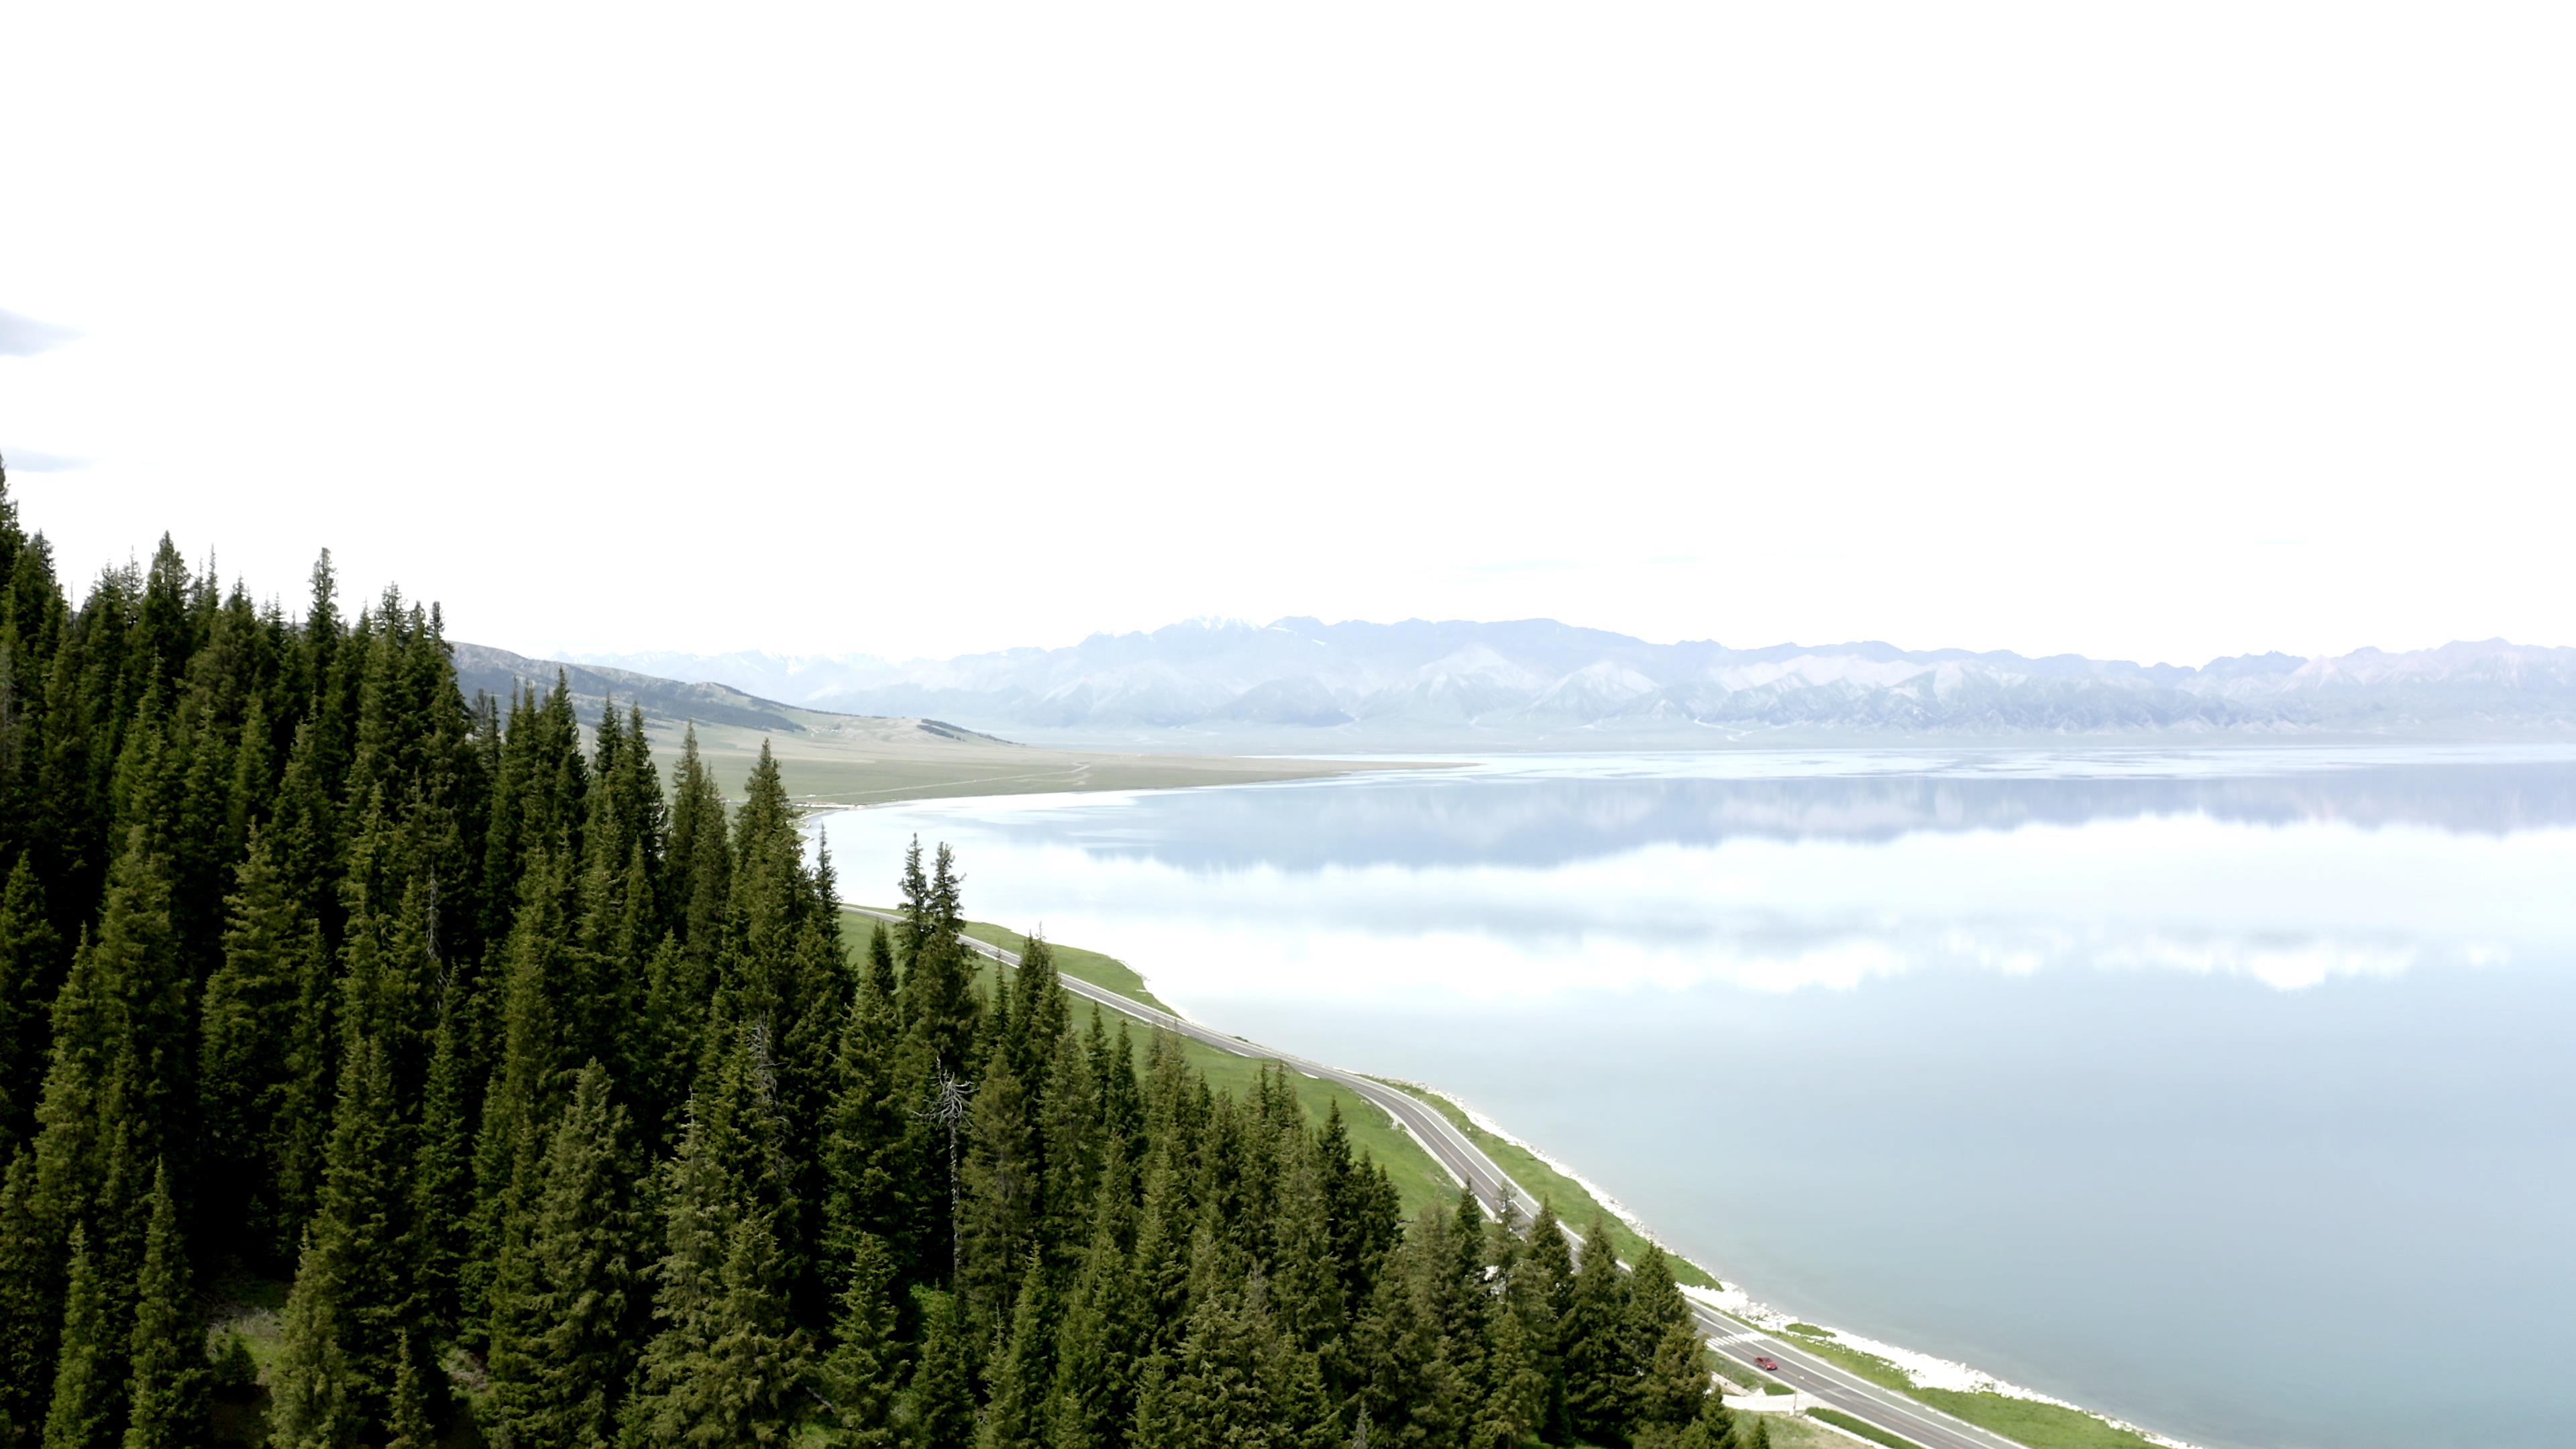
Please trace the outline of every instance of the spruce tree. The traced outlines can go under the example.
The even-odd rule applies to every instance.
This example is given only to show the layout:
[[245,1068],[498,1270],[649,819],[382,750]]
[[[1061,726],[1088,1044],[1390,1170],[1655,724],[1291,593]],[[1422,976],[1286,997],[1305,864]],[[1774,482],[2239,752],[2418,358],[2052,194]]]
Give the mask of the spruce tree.
[[60,1337],[62,1318],[54,1254],[61,1245],[49,1235],[46,1221],[23,1206],[34,1188],[35,1168],[32,1151],[21,1147],[0,1179],[0,1362],[14,1366],[15,1372],[0,1376],[0,1444],[15,1446],[31,1442],[42,1426],[48,1405],[53,1354]]
[[270,1254],[290,1262],[298,1253],[304,1230],[320,1201],[327,1167],[329,1133],[340,1088],[340,1017],[335,976],[321,921],[308,916],[295,962],[295,1002],[286,1038],[286,1071],[277,1144],[274,1231]]
[[204,1333],[194,1311],[194,1295],[184,1236],[165,1161],[156,1169],[129,1355],[128,1422],[122,1449],[193,1449],[205,1432]]
[[1561,1328],[1570,1306],[1574,1269],[1571,1251],[1551,1202],[1543,1201],[1512,1271],[1507,1290],[1509,1304],[1518,1319],[1525,1347],[1542,1380],[1542,1410],[1537,1432],[1551,1442],[1561,1442],[1571,1434],[1567,1421],[1565,1363],[1560,1341]]
[[515,1291],[495,1306],[490,1365],[498,1421],[531,1444],[606,1443],[613,1435],[643,1314],[639,1229],[632,1197],[636,1168],[631,1158],[626,1114],[613,1102],[607,1071],[594,1060],[577,1075],[571,1099],[554,1129],[539,1171],[526,1241],[518,1250],[525,1269],[504,1276]]
[[[400,1338],[385,1437],[386,1449],[431,1449],[437,1441],[429,1404],[421,1355],[410,1329],[405,1329]],[[596,1444],[606,1440],[590,1440]]]
[[1037,1224],[1037,1193],[1041,1173],[1034,1128],[1019,1076],[1010,1067],[1008,1052],[997,1046],[977,1087],[968,1118],[962,1178],[964,1193],[960,1214],[965,1270],[960,1286],[968,1297],[968,1308],[979,1320],[1006,1319],[1016,1290],[1016,1276],[1028,1261]]
[[1058,1309],[1047,1271],[1032,1252],[1023,1272],[1005,1343],[987,1373],[988,1405],[979,1433],[979,1449],[1046,1449],[1046,1401],[1053,1374],[1053,1341],[1056,1335]]
[[222,963],[205,984],[200,1015],[199,1089],[203,1124],[204,1208],[226,1238],[263,1255],[276,1244],[283,1205],[275,1200],[290,1122],[286,1103],[294,1068],[294,1017],[306,921],[269,848],[254,830],[231,897]]
[[1666,1329],[1639,1379],[1637,1407],[1638,1433],[1643,1439],[1651,1428],[1658,1443],[1670,1442],[1699,1417],[1711,1389],[1702,1336],[1690,1324],[1674,1324]]
[[941,1068],[963,1073],[980,1059],[975,1048],[984,1007],[975,989],[972,956],[956,937],[964,923],[958,897],[963,881],[955,874],[952,855],[944,843],[936,850],[934,874],[925,879],[921,873],[918,841],[914,842],[900,887],[903,893],[905,971],[901,987],[901,1008],[909,1038],[919,1063],[913,1070],[924,1075]]
[[1583,1252],[1568,1295],[1568,1306],[1558,1328],[1559,1352],[1563,1358],[1568,1426],[1576,1439],[1604,1443],[1622,1440],[1634,1416],[1636,1379],[1640,1368],[1631,1352],[1629,1287],[1614,1258],[1606,1220],[1596,1216],[1585,1231]]
[[882,1237],[863,1235],[849,1254],[849,1267],[834,1327],[834,1346],[817,1367],[820,1389],[840,1430],[836,1442],[854,1449],[887,1449],[895,1440],[891,1414],[894,1391],[901,1381],[902,1352],[893,1297],[897,1266]]
[[1652,1359],[1666,1334],[1675,1327],[1688,1328],[1692,1321],[1687,1299],[1680,1291],[1671,1272],[1669,1259],[1659,1245],[1648,1243],[1630,1274],[1629,1339],[1631,1360],[1641,1370]]
[[[1721,1394],[1711,1391],[1706,1394],[1697,1415],[1675,1440],[1678,1449],[1735,1449],[1740,1432],[1732,1414],[1726,1407]],[[1767,1444],[1767,1431],[1758,1431],[1761,1439]]]
[[45,904],[29,854],[22,853],[8,872],[5,887],[0,887],[0,1154],[12,1153],[31,1131],[49,1035],[45,1009],[60,981],[60,937],[45,916]]
[[47,1400],[66,1314],[69,1242],[77,1226],[95,1211],[109,1174],[113,1077],[126,1053],[114,996],[103,977],[101,958],[84,939],[51,1006],[52,1052],[36,1113],[37,1135],[13,1160],[0,1206],[0,1336],[11,1349],[15,1373],[0,1375],[0,1419],[22,1429],[48,1422]]
[[923,1334],[911,1381],[909,1395],[915,1449],[967,1449],[975,1443],[976,1427],[971,1332],[956,1294],[923,1289],[917,1295]]
[[70,1256],[60,1341],[54,1359],[51,1402],[43,1427],[42,1449],[109,1449],[115,1442],[115,1421],[121,1405],[111,1370],[108,1311],[85,1226],[74,1225],[69,1244]]
[[791,1394],[806,1372],[807,1342],[790,1315],[787,1263],[775,1236],[777,1135],[757,1045],[738,1038],[709,1065],[665,1188],[665,1254],[658,1266],[654,1316],[659,1329],[643,1350],[640,1391],[627,1416],[629,1433],[651,1443],[724,1444],[779,1442],[791,1431]]
[[[911,1219],[915,1199],[923,1195],[910,1139],[915,1125],[899,1096],[906,1084],[896,1069],[902,1030],[891,984],[872,965],[854,994],[835,1053],[822,1149],[827,1167],[821,1243],[829,1277],[844,1273],[860,1240],[873,1237],[894,1249]],[[871,957],[885,950],[887,937],[881,928],[871,937]]]
[[400,1215],[408,1156],[398,1148],[401,1133],[387,1053],[372,1036],[354,1038],[341,1073],[341,1095],[334,1117],[322,1200],[306,1240],[288,1302],[274,1392],[274,1442],[282,1449],[338,1449],[387,1415],[408,1294],[403,1271]]
[[1118,1172],[1114,1169],[1103,1178],[1095,1209],[1093,1233],[1072,1288],[1056,1346],[1056,1377],[1048,1405],[1053,1449],[1104,1449],[1121,1441],[1134,1413],[1134,1370],[1139,1351],[1137,1285],[1125,1244],[1133,1215]]

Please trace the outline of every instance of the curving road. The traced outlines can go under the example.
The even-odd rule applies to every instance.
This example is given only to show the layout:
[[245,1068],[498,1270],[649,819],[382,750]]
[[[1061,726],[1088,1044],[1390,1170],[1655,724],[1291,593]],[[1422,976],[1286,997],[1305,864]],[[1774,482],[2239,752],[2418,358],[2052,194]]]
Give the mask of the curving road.
[[[1259,1046],[1143,1004],[1102,987],[1059,974],[1060,984],[1069,992],[1160,1029],[1238,1056],[1282,1063],[1307,1076],[1343,1087],[1383,1110],[1459,1182],[1472,1188],[1489,1212],[1509,1201],[1526,1221],[1540,1205],[1444,1115],[1413,1096],[1374,1079]],[[1794,1340],[1771,1334],[1695,1301],[1692,1310],[1713,1349],[1745,1367],[1743,1380],[1759,1382],[1750,1360],[1766,1356],[1781,1365],[1773,1377],[1820,1403],[1931,1449],[2025,1449],[2020,1443],[1969,1424],[1857,1376],[1800,1348]],[[1018,967],[1019,955],[970,937],[960,938],[969,948],[1007,967]],[[844,902],[843,909],[878,920],[899,922],[895,914]],[[1583,1238],[1568,1228],[1567,1235],[1579,1249]]]

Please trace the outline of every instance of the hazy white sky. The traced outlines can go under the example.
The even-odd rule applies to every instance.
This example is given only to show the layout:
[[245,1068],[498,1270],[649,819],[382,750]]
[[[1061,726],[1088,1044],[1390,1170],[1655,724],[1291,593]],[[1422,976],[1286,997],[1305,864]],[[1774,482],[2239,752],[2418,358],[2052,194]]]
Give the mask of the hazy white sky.
[[1552,617],[1665,639],[1888,641],[2174,660],[2489,636],[2575,645],[2576,13],[2557,5],[1428,6],[315,7],[8,6],[0,21],[0,436],[14,492],[81,578],[172,530],[185,549],[290,599],[324,543],[357,589],[391,580],[445,603],[454,636],[532,651],[666,648],[943,654],[1153,626],[1187,616]]

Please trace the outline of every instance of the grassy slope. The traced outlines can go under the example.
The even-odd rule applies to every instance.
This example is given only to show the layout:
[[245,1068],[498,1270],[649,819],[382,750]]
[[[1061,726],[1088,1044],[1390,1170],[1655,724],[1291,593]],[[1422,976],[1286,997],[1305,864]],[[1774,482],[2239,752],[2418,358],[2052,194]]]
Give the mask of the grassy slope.
[[[1561,1219],[1578,1231],[1596,1214],[1606,1220],[1619,1258],[1633,1263],[1647,1242],[1572,1179],[1555,1170],[1531,1152],[1478,1127],[1458,1105],[1430,1090],[1411,1083],[1389,1082],[1438,1109],[1491,1158],[1535,1197],[1553,1204]],[[1697,1265],[1675,1255],[1668,1255],[1677,1282],[1715,1290],[1721,1284]]]
[[1913,1443],[1844,1413],[1829,1409],[1817,1409],[1812,1411],[1816,1417],[1848,1432],[1876,1443],[1889,1446],[1893,1449],[1913,1449]]
[[[1172,1008],[1150,992],[1140,974],[1122,962],[1099,952],[1050,943],[1060,974],[1102,988],[1155,1009],[1171,1012]],[[976,922],[967,928],[967,935],[1015,953],[1025,950],[1028,938],[1007,928]]]
[[[1322,1081],[1299,1079],[1299,1098],[1311,1120],[1320,1123],[1337,1103],[1354,1146],[1386,1167],[1408,1216],[1426,1206],[1454,1204],[1457,1188],[1453,1178],[1384,1112],[1357,1095]],[[1060,972],[1161,1009],[1170,1009],[1145,990],[1141,976],[1106,954],[1054,944]],[[1264,1063],[1185,1040],[1181,1043],[1187,1061],[1205,1076],[1213,1089],[1241,1097],[1253,1084]],[[1021,934],[982,922],[969,925],[969,935],[1016,952],[1026,942]],[[855,960],[864,951],[874,918],[844,913],[844,937]],[[1000,967],[979,956],[979,971],[988,990],[997,983]],[[1143,1027],[1128,1023],[1141,1051]],[[1076,1003],[1078,1022],[1083,1004]],[[1114,1031],[1117,1020],[1105,1023]]]
[[[1769,1440],[1774,1449],[1849,1449],[1849,1440],[1824,1428],[1801,1415],[1769,1414],[1759,1416],[1768,1426]],[[1737,1415],[1737,1423],[1742,1424],[1756,1417],[1749,1414]]]

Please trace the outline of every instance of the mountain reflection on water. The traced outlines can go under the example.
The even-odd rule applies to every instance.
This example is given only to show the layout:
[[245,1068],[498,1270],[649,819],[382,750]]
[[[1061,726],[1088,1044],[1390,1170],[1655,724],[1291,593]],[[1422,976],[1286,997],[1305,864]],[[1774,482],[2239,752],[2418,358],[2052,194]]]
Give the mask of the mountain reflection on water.
[[[1647,842],[1707,847],[1738,839],[1882,842],[1924,831],[1989,831],[2191,813],[2230,824],[2341,823],[2365,829],[2412,826],[2480,836],[2576,825],[2576,758],[2376,762],[2344,755],[2311,760],[2286,750],[2110,760],[1976,756],[1940,761],[1871,755],[1766,757],[1620,756],[1613,762],[1534,756],[1435,770],[1231,790],[1192,790],[1139,794],[1122,811],[1030,809],[1013,827],[1024,842],[1073,845],[1093,854],[1151,859],[1189,870],[1348,868],[1376,864],[1549,866],[1630,851]],[[1827,773],[1700,773],[1720,765]],[[2158,773],[2067,773],[2089,765]],[[1556,773],[1559,762],[1587,767],[1579,776]]]

